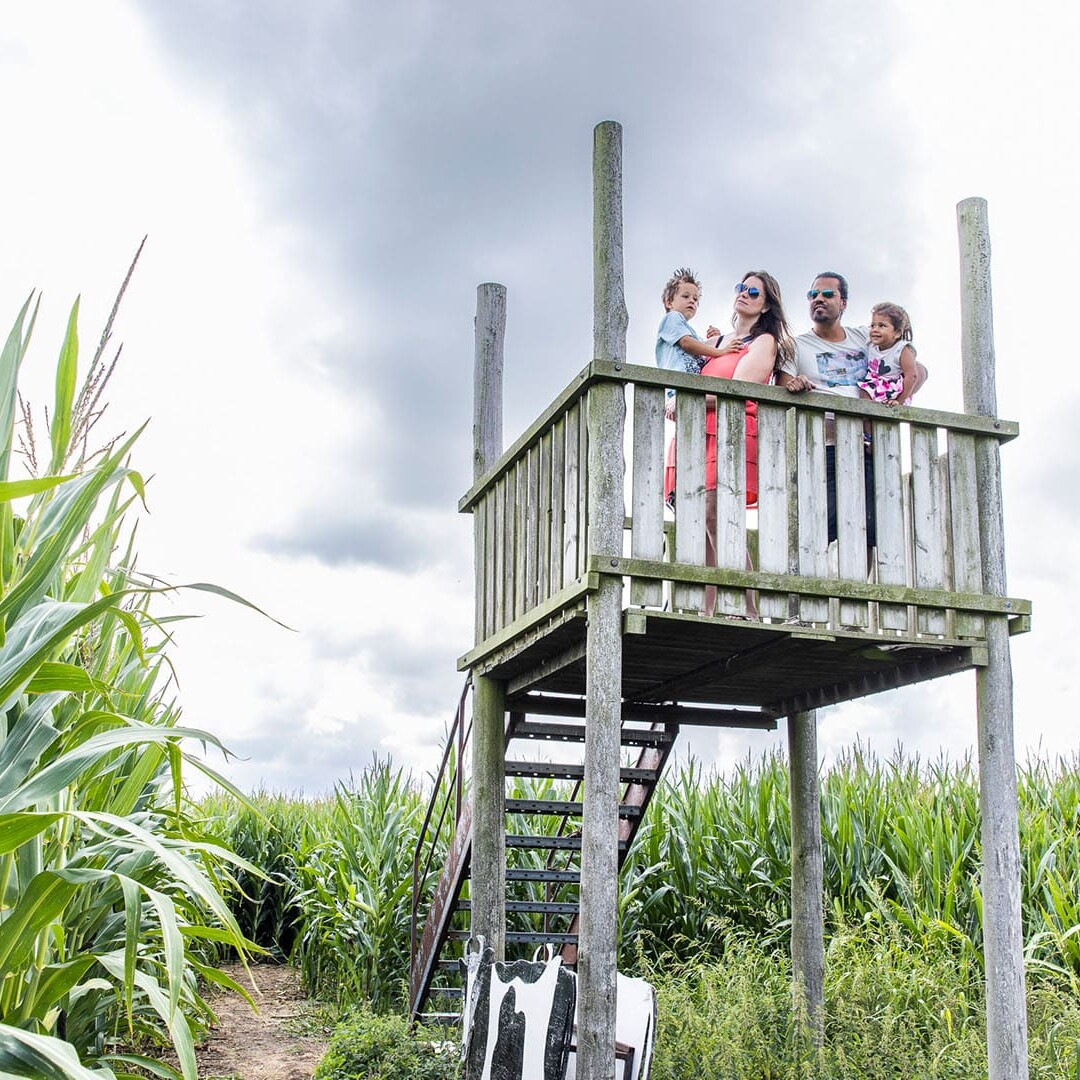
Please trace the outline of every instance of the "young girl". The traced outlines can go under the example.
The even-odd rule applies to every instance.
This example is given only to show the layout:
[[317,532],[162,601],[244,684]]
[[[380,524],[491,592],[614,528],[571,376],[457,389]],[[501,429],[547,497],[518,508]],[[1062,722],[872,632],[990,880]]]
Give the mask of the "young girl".
[[885,302],[874,305],[871,314],[866,377],[858,383],[862,398],[892,406],[909,403],[916,381],[916,360],[909,317],[903,308],[893,303]]

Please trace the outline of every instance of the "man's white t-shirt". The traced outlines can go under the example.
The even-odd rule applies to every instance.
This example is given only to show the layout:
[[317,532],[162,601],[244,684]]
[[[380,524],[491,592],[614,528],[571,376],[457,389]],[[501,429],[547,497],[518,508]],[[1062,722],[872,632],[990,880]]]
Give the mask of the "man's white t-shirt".
[[797,336],[795,362],[788,361],[780,368],[788,374],[805,376],[813,385],[814,390],[850,397],[859,397],[858,382],[866,377],[869,339],[867,327],[842,327],[845,337],[839,342],[826,341],[811,330]]

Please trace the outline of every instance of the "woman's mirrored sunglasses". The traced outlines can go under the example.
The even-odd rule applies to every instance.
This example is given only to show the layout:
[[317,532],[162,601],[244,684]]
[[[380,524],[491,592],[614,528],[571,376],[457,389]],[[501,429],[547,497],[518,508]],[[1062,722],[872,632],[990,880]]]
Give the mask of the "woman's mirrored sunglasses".
[[807,300],[813,300],[819,296],[825,299],[832,299],[838,295],[838,291],[833,289],[825,289],[821,290],[815,289],[810,289],[807,293]]
[[756,287],[749,286],[744,282],[740,282],[735,285],[735,293],[746,293],[750,299],[757,299],[761,294],[761,290]]

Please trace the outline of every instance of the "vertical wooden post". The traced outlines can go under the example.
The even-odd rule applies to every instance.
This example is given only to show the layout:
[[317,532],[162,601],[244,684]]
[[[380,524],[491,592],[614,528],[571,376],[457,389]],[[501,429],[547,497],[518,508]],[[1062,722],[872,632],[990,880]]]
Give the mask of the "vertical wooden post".
[[[499,960],[505,957],[505,768],[504,743],[505,683],[485,676],[475,676],[473,684],[472,784],[471,931],[474,936],[482,935]],[[474,480],[479,479],[495,462],[502,449],[503,354],[507,291],[501,284],[487,283],[478,286],[475,331],[473,455]],[[484,515],[474,512],[474,559],[477,600],[476,640],[483,638],[483,603],[485,574],[494,573],[494,567],[484,565]]]
[[812,1040],[820,1047],[823,1038],[824,992],[823,896],[823,865],[821,833],[816,710],[791,714],[788,718],[788,738],[791,822],[791,883],[793,990],[797,999],[805,1002]]
[[[1017,790],[1014,743],[1011,659],[1007,616],[986,616],[985,625],[989,662],[976,673],[982,835],[982,884],[989,1076],[993,1080],[1028,1077],[1026,1010],[1022,932]],[[961,266],[962,357],[965,411],[995,417],[997,410],[987,201],[970,197],[957,205]],[[999,442],[994,438],[979,438],[976,444],[979,531],[982,537],[982,591],[991,595],[1006,596]]]
[[[615,1080],[616,981],[618,901],[618,788],[621,715],[622,619],[622,583],[619,577],[605,575],[589,598],[586,663],[586,726],[580,918],[577,1076],[582,1080]],[[621,126],[608,120],[594,130],[594,356],[600,360],[625,361],[626,314],[623,291],[621,173]],[[588,393],[588,554],[618,558],[622,555],[623,505],[623,435],[625,400],[621,384],[600,384]]]

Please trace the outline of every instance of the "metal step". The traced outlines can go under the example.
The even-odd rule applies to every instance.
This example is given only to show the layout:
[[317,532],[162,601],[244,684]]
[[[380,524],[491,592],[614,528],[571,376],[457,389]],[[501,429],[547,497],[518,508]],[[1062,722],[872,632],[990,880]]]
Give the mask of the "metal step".
[[[510,944],[555,944],[559,945],[572,944],[578,944],[578,934],[531,931],[507,931],[505,935],[505,943]],[[469,931],[451,931],[448,935],[449,940],[468,940]]]
[[419,1024],[430,1027],[437,1026],[453,1026],[460,1025],[462,1021],[462,1015],[460,1011],[458,1012],[432,1012],[418,1013],[416,1019]]
[[[572,836],[550,836],[507,833],[505,838],[506,848],[511,849],[529,849],[577,851],[581,850],[582,839],[580,835]],[[627,847],[626,841],[620,840],[618,846],[620,852],[624,852]]]
[[[515,761],[505,762],[505,775],[510,776],[541,778],[548,778],[560,780],[581,780],[585,777],[583,764]],[[654,770],[643,768],[622,767],[620,771],[620,783],[654,783],[658,778],[658,773]]]
[[[510,737],[549,741],[585,742],[585,725],[548,722],[525,721],[515,724],[510,733]],[[652,730],[644,728],[624,728],[620,732],[620,743],[625,746],[642,746],[657,747],[671,745],[676,738],[675,734],[666,730]]]
[[[581,817],[583,812],[583,803],[579,801],[565,801],[549,799],[527,799],[507,798],[505,802],[506,813],[533,814],[542,814]],[[639,817],[642,809],[636,806],[625,806],[619,805],[619,817]]]
[[[506,901],[505,910],[509,913],[562,914],[577,914],[579,905],[577,903],[541,901]],[[471,911],[471,900],[463,900],[458,903],[458,911]]]
[[521,868],[508,868],[506,872],[506,881],[548,882],[553,883],[557,882],[574,884],[580,882],[580,870],[568,870]]

